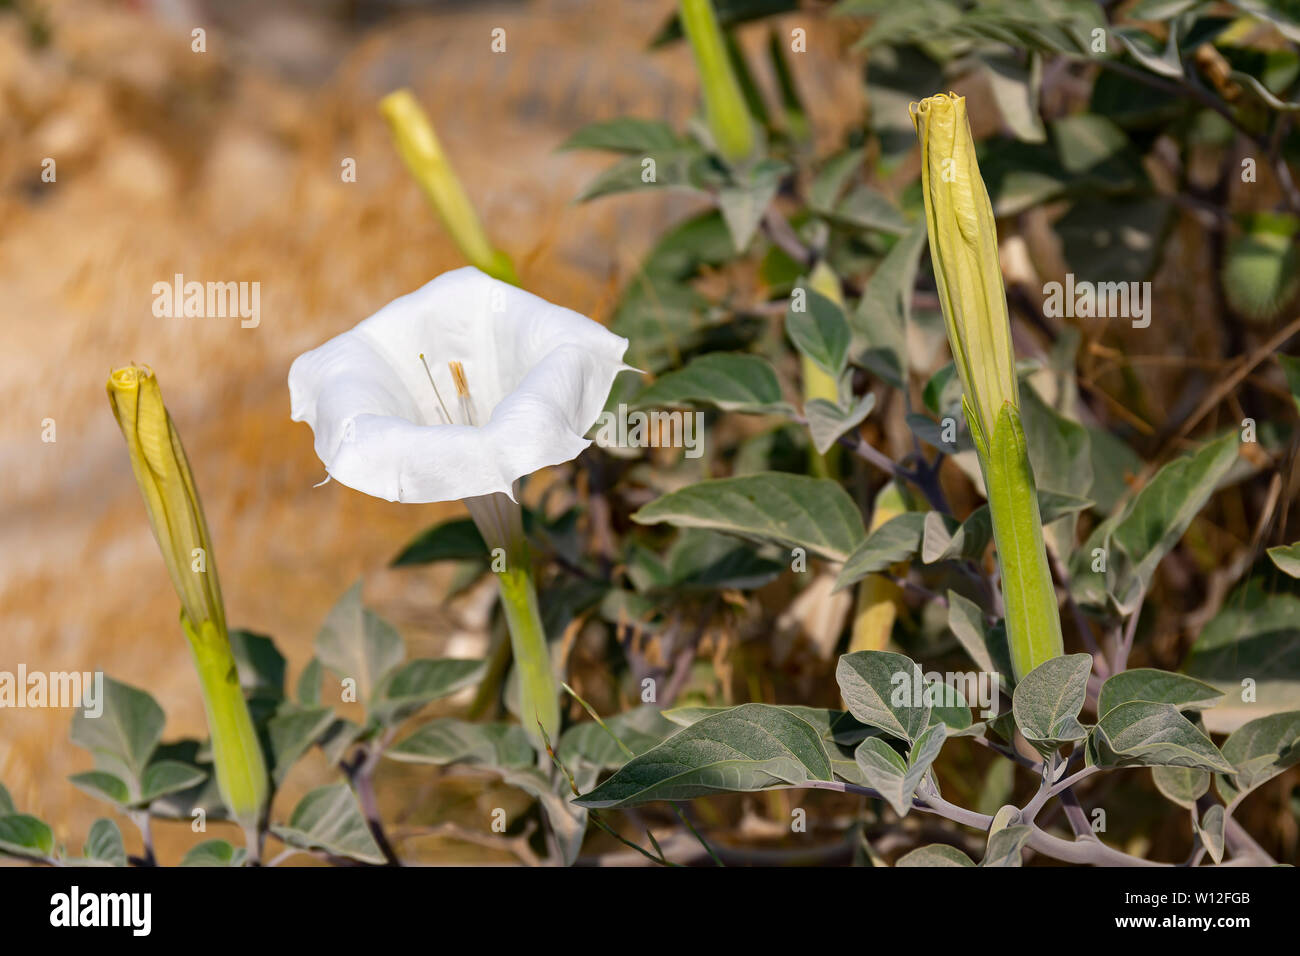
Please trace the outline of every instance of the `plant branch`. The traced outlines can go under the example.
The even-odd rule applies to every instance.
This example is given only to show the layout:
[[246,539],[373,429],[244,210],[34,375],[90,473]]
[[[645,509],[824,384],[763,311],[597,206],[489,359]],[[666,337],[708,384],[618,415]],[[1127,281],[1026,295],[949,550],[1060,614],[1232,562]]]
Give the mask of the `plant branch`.
[[386,835],[378,808],[373,782],[373,774],[382,755],[394,732],[391,728],[383,737],[374,742],[361,745],[351,763],[340,762],[340,767],[356,794],[371,834],[389,866],[402,866],[401,862]]
[[[1028,846],[1040,853],[1066,862],[1115,866],[1168,866],[1173,865],[1143,859],[1112,849],[1093,837],[1069,841],[1052,835],[1033,825]],[[914,798],[913,808],[941,816],[963,825],[987,832],[993,821],[991,816],[966,809],[946,801],[935,794]],[[878,792],[869,788],[840,781],[807,781],[803,786],[860,794],[880,799]]]

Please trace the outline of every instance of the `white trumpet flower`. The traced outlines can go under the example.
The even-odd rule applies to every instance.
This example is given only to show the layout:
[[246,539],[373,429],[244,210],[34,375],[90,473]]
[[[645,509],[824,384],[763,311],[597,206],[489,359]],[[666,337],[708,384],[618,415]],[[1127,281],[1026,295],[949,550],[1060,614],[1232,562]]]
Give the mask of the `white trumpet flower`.
[[558,690],[542,625],[515,482],[536,470],[571,460],[591,444],[584,436],[600,416],[616,374],[629,368],[622,360],[629,342],[580,314],[552,304],[469,266],[443,275],[294,361],[289,374],[292,419],[312,426],[316,451],[330,477],[358,491],[391,501],[424,503],[463,500],[489,547],[504,552],[506,564],[499,574],[502,600],[518,675],[523,726],[536,745],[559,738]]
[[470,266],[446,273],[294,361],[289,374],[292,419],[312,426],[317,454],[331,478],[366,494],[392,501],[423,503],[457,500],[500,493],[513,497],[514,481],[537,470],[573,459],[591,443],[584,436],[603,408],[615,376],[629,367],[621,361],[629,343],[594,321],[489,276]]

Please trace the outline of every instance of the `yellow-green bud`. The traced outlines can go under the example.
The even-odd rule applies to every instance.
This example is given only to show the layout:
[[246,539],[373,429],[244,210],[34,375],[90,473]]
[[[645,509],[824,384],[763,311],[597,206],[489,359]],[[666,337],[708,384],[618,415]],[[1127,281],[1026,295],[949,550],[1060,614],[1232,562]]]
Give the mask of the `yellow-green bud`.
[[940,93],[911,106],[911,114],[922,148],[922,187],[933,268],[954,361],[964,388],[963,407],[972,431],[985,480],[1001,578],[1008,642],[1016,680],[1063,651],[1059,612],[1047,558],[1034,479],[1020,416],[1014,352],[998,255],[996,226],[989,197],[979,170],[963,97]]
[[155,376],[149,368],[130,366],[112,371],[107,388],[111,407],[124,436],[135,477],[143,495],[150,523],[184,613],[195,626],[211,621],[223,636],[226,632],[223,602],[215,560],[210,547],[210,537],[187,457],[166,408]]
[[911,107],[911,114],[922,148],[922,190],[936,283],[957,370],[986,441],[992,434],[1004,401],[1018,406],[1018,390],[1005,294],[999,262],[996,225],[989,197],[978,167],[964,99],[953,94],[936,94]]
[[748,158],[755,149],[755,135],[752,121],[738,80],[732,67],[718,22],[710,0],[680,0],[680,21],[693,53],[701,79],[707,123],[720,153],[733,162]]
[[149,368],[130,366],[112,371],[107,387],[111,407],[121,429],[154,534],[181,604],[181,625],[190,643],[202,690],[218,786],[227,809],[248,833],[250,854],[256,859],[256,832],[269,792],[265,761],[241,687],[229,639],[214,554],[193,475],[178,434],[164,404],[156,378]]
[[468,262],[487,274],[515,285],[520,283],[509,258],[493,247],[465,190],[446,155],[430,122],[410,90],[401,89],[387,95],[380,101],[379,110],[388,123],[399,154]]

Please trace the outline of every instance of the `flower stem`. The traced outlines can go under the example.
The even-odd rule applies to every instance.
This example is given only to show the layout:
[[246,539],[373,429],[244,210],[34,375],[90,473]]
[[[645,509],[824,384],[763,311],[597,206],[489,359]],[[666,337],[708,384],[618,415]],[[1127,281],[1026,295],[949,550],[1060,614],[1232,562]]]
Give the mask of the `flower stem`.
[[501,597],[519,678],[520,714],[526,730],[535,743],[541,743],[542,736],[538,729],[539,722],[548,738],[558,739],[560,720],[557,685],[551,663],[548,645],[540,616],[540,610],[530,564],[525,560],[516,562],[500,575]]
[[[505,494],[498,493],[464,500],[468,510],[493,554],[493,566],[498,574],[501,598],[518,678],[520,717],[526,732],[539,751],[545,751],[545,739],[558,739],[560,726],[559,690],[541,617],[528,543],[524,533],[521,506]],[[497,559],[505,562],[498,568]]]
[[255,862],[259,854],[258,833],[268,794],[267,770],[260,744],[239,681],[237,668],[228,639],[208,621],[197,630],[183,617],[182,622],[190,643],[202,691],[212,747],[213,759],[219,791],[228,810],[245,831],[250,862]]

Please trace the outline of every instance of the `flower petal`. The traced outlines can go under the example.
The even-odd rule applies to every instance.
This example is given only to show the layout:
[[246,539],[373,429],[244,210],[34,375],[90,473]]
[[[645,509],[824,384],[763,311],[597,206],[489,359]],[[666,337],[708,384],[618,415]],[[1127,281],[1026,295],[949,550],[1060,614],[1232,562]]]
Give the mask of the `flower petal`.
[[[357,490],[389,500],[431,503],[499,492],[510,494],[515,480],[538,469],[572,459],[591,443],[583,437],[602,409],[629,343],[591,320],[467,267],[441,276],[293,362],[289,376],[293,420],[307,422],[315,432],[315,450],[333,478]],[[456,415],[456,393],[447,365],[454,360],[464,365],[477,426],[441,423],[439,394]],[[424,354],[431,373],[420,363]]]

